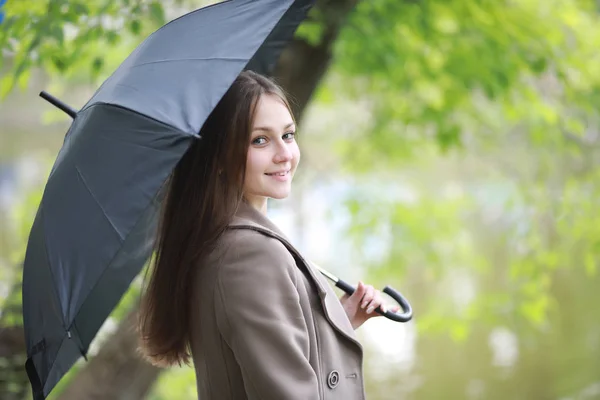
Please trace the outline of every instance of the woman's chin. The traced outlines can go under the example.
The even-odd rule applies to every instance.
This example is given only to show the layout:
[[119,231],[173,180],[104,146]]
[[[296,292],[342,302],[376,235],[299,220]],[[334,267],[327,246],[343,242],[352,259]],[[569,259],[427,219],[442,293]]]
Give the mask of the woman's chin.
[[289,197],[291,191],[290,190],[287,190],[283,191],[279,191],[271,193],[267,196],[273,199],[281,200],[286,198]]

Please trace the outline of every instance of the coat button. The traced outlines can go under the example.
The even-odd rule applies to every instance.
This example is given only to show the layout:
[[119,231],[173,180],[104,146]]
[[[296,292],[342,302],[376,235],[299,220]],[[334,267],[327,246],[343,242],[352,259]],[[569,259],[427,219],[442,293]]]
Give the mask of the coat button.
[[334,370],[328,375],[327,382],[327,384],[330,389],[334,389],[339,383],[340,377],[338,371]]

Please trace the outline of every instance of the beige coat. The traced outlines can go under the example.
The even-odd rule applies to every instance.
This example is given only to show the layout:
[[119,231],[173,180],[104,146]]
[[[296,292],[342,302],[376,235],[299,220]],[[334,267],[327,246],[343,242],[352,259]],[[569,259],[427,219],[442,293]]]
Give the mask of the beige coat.
[[195,285],[191,320],[191,349],[196,372],[198,395],[200,400],[284,400],[341,399],[346,400],[365,399],[362,365],[363,351],[336,294],[319,272],[309,265],[272,222],[250,206],[243,204],[206,265],[200,268]]

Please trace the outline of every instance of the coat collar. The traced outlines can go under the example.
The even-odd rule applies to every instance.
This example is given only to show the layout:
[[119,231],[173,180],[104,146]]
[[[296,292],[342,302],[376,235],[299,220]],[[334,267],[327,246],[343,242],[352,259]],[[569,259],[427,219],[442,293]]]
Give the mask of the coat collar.
[[266,216],[244,201],[242,201],[229,227],[236,229],[252,229],[279,240],[292,254],[296,260],[302,262],[311,279],[315,285],[328,321],[342,334],[362,348],[350,323],[334,292],[325,279],[300,253],[291,243],[276,225]]
[[249,204],[245,201],[241,201],[230,226],[253,225],[258,225],[258,226],[271,231],[288,242],[288,240],[280,229],[265,215]]
[[236,228],[249,228],[280,240],[285,246],[295,257],[305,263],[309,273],[316,286],[320,296],[323,296],[327,291],[324,285],[326,285],[314,270],[310,265],[308,261],[304,259],[298,250],[293,246],[289,240],[277,226],[265,215],[244,201],[242,201],[232,221],[229,226]]

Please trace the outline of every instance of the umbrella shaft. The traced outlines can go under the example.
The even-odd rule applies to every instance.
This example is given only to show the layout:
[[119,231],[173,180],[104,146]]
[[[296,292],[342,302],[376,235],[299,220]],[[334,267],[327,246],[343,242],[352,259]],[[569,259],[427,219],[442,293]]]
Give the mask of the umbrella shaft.
[[355,287],[340,279],[339,278],[335,285],[337,287],[346,293],[346,294],[351,295],[354,293],[355,289]]

